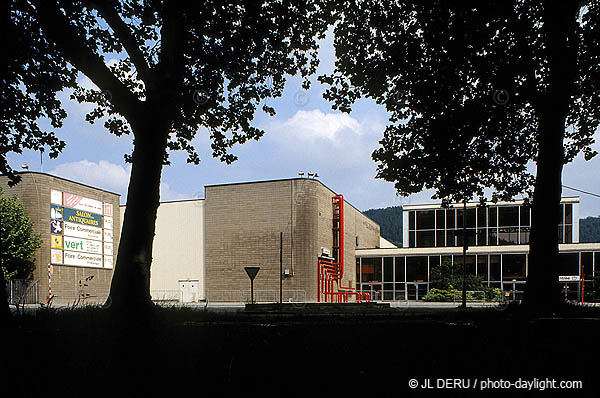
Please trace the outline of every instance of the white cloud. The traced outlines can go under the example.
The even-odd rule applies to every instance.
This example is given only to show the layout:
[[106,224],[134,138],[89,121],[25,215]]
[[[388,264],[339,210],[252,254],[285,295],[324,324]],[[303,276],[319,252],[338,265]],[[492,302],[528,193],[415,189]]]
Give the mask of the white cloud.
[[[101,160],[97,163],[86,160],[83,160],[74,162],[64,163],[57,166],[48,173],[61,177],[98,188],[121,194],[121,202],[125,203],[127,197],[127,193],[131,169],[131,165],[118,165],[105,160]],[[173,189],[166,183],[162,182],[160,185],[160,200],[165,201],[189,199],[189,195],[183,194]]]
[[79,161],[60,164],[53,170],[49,172],[51,174],[110,191],[126,196],[130,172],[130,166],[126,167],[109,162],[105,160],[101,160],[97,163],[86,160]]
[[361,135],[365,132],[360,122],[347,114],[341,113],[324,113],[317,109],[308,111],[299,110],[290,118],[284,121],[272,121],[266,128],[267,130],[276,131],[278,137],[285,139],[293,138],[295,140],[313,142],[323,139],[333,142],[339,142],[342,135],[352,134]]
[[164,182],[160,184],[160,200],[161,202],[168,201],[173,201],[177,200],[190,199],[190,196],[185,194],[180,193],[172,189],[168,184]]

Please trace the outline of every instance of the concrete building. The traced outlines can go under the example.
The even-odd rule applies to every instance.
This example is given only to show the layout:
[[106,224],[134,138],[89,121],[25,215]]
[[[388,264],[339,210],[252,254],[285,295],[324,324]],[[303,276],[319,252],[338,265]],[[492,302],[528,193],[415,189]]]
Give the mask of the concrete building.
[[[420,300],[430,289],[432,268],[442,263],[462,264],[463,205],[412,205],[403,207],[403,246],[398,248],[381,237],[379,226],[318,180],[307,178],[289,179],[205,186],[205,198],[161,203],[157,215],[150,289],[153,300],[189,302],[250,302],[250,281],[244,267],[261,267],[254,281],[255,301],[276,302],[280,299],[287,302],[384,300]],[[35,257],[36,268],[33,277],[39,292],[35,301],[43,303],[51,296],[54,303],[71,304],[82,299],[87,303],[103,302],[108,294],[125,206],[119,207],[119,195],[42,173],[22,173],[23,182],[10,189],[6,177],[0,177],[0,185],[7,196],[16,195],[23,204],[43,242]],[[499,288],[514,299],[521,297],[528,272],[529,231],[531,223],[530,207],[522,201],[485,204],[468,203],[464,216],[469,248],[466,257],[467,272],[479,275],[487,286]],[[561,258],[561,283],[568,298],[579,298],[583,281],[591,282],[595,273],[600,271],[600,243],[579,243],[579,198],[562,198],[561,221],[557,228]]]
[[[255,298],[260,301],[278,301],[280,285],[280,243],[281,239],[283,277],[282,287],[283,301],[318,301],[318,256],[336,258],[333,197],[337,194],[317,180],[304,178],[282,180],[206,186],[205,191],[205,289],[209,301],[247,301],[250,287],[249,279],[244,270],[244,266],[259,266],[260,270],[254,282]],[[355,253],[357,249],[380,247],[380,227],[347,202],[343,200],[343,245],[344,273],[341,279],[341,286],[356,287]],[[339,283],[332,288],[339,292]]]
[[[432,268],[446,261],[452,264],[462,264],[463,258],[462,247],[463,211],[462,204],[454,204],[445,209],[440,205],[411,205],[403,207],[403,248],[357,250],[357,278],[358,289],[369,293],[375,300],[419,300],[430,290]],[[468,244],[466,263],[468,273],[479,275],[487,286],[502,289],[509,298],[521,299],[528,272],[529,234],[531,222],[531,209],[524,201],[489,203],[483,207],[476,203],[468,203],[465,215]],[[595,272],[600,272],[600,243],[579,243],[579,199],[575,197],[561,199],[560,210],[561,223],[557,226],[559,241],[561,284],[566,297],[573,299],[580,299],[582,282],[590,286]]]
[[14,187],[8,187],[8,177],[0,175],[0,185],[6,197],[16,196],[33,222],[33,231],[41,236],[42,244],[35,254],[35,268],[32,278],[34,283],[30,288],[35,290],[35,295],[28,300],[46,304],[48,298],[52,298],[52,303],[63,304],[71,304],[79,302],[95,303],[104,302],[107,296],[115,262],[120,233],[119,195],[111,192],[71,181],[44,173],[34,172],[20,173],[22,181]]

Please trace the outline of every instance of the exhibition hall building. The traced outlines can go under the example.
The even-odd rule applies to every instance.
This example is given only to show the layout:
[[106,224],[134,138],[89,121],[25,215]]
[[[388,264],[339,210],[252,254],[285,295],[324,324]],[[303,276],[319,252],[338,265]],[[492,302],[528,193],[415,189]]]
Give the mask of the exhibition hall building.
[[[380,226],[348,202],[344,197],[312,177],[211,185],[205,187],[203,199],[161,202],[157,214],[150,287],[152,299],[158,302],[246,303],[250,301],[251,287],[246,267],[260,267],[253,281],[252,293],[256,302],[344,302],[421,300],[430,290],[432,268],[440,264],[463,265],[463,235],[467,238],[466,267],[468,273],[480,276],[486,286],[498,288],[510,299],[521,299],[528,272],[529,233],[531,221],[530,206],[522,201],[444,206],[431,204],[403,206],[403,241],[400,248],[380,236]],[[45,304],[102,303],[107,297],[114,267],[125,206],[121,206],[118,194],[44,173],[23,171],[20,184],[10,187],[6,176],[0,176],[0,183],[4,196],[16,196],[33,222],[35,231],[43,241],[34,258],[35,269],[28,287],[27,302]],[[569,299],[580,299],[585,283],[591,282],[596,269],[600,272],[600,243],[579,243],[579,198],[568,197],[561,200],[561,221],[557,228],[561,261],[559,282]]]

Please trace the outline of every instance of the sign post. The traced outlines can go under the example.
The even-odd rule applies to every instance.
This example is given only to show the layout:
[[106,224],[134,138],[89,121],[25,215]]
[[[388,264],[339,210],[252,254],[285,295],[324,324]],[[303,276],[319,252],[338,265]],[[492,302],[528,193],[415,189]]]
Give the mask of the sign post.
[[260,267],[244,267],[245,270],[251,282],[251,303],[254,304],[253,291],[253,281],[257,274],[260,269]]

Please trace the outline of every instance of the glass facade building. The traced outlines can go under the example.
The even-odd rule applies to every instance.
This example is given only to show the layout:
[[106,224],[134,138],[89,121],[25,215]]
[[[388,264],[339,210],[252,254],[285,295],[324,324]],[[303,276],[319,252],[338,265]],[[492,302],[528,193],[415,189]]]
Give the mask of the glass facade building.
[[[386,301],[401,300],[419,300],[429,291],[431,270],[442,263],[459,264],[463,263],[462,242],[463,219],[466,226],[468,249],[466,259],[467,274],[479,275],[486,286],[499,288],[513,299],[521,299],[528,271],[529,234],[531,223],[531,209],[524,201],[480,205],[476,203],[468,203],[465,215],[462,204],[452,205],[446,208],[436,205],[403,206],[403,247],[356,250],[356,280],[358,290],[370,293],[373,299]],[[600,272],[600,243],[579,243],[579,198],[563,198],[560,211],[561,221],[557,231],[560,243],[559,248],[561,258],[560,275],[570,277],[571,281],[563,282],[563,290],[569,299],[578,299],[581,291],[581,280],[592,281],[595,271]]]

